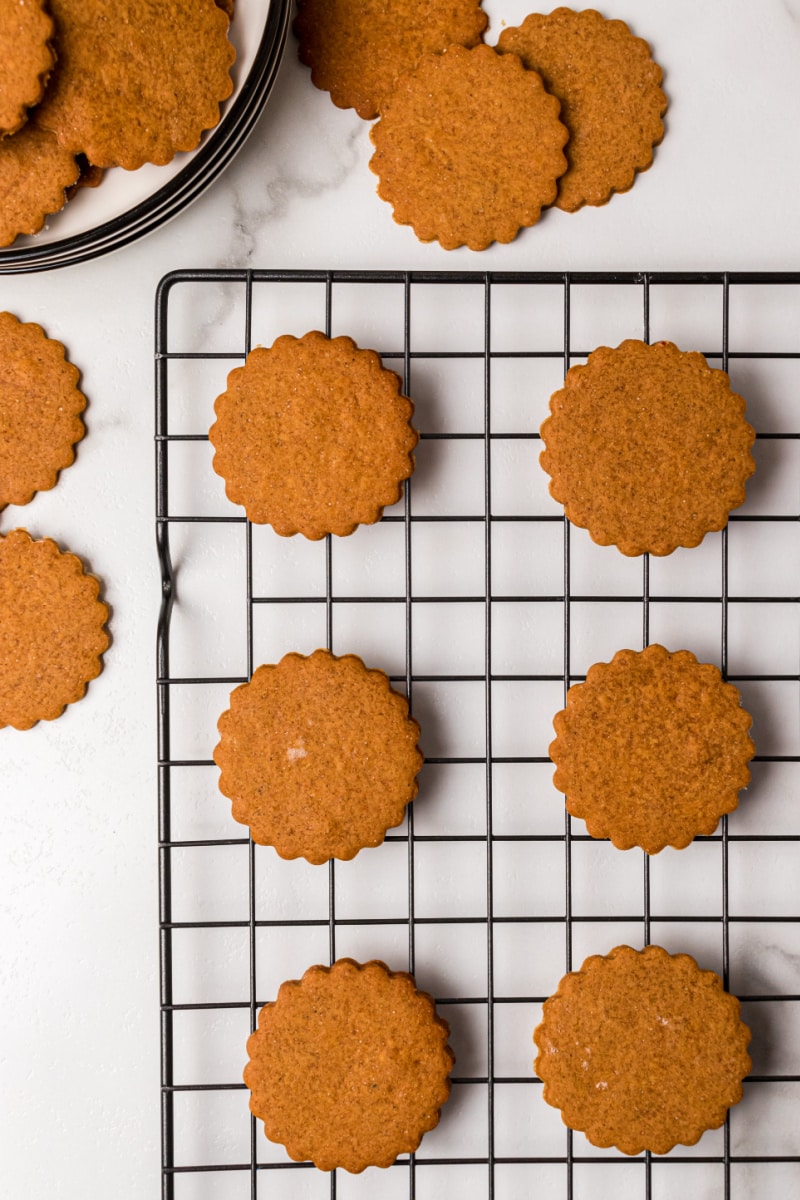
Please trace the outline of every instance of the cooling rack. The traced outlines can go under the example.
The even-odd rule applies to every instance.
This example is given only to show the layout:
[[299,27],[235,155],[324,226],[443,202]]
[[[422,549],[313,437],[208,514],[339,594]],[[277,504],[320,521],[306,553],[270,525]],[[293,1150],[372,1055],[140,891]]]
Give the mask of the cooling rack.
[[[557,1199],[800,1196],[797,1104],[800,1099],[800,786],[800,274],[579,274],[185,270],[164,277],[156,297],[156,527],[163,591],[157,643],[163,1198],[438,1198]],[[538,427],[566,369],[601,344],[617,345],[624,337],[668,338],[728,370],[757,430],[757,471],[727,529],[664,559],[625,559],[567,523],[538,465]],[[564,1128],[533,1074],[531,1035],[545,998],[588,954],[651,941],[693,954],[739,996],[753,1033],[753,1070],[724,1128],[663,1157],[602,1151]],[[352,1176],[293,1163],[250,1116],[241,1076],[248,1033],[283,979],[344,954],[412,970],[449,1021],[456,1058],[452,1095],[437,1129],[391,1169]],[[426,759],[418,801],[381,847],[324,867],[281,860],[231,820],[212,759],[218,715],[258,663],[322,645],[387,670],[420,722]],[[416,470],[399,505],[349,538],[310,543],[250,525],[212,472],[207,431],[227,373],[256,344],[313,328],[354,337],[402,375],[421,431]],[[686,850],[649,857],[589,838],[582,823],[566,818],[547,755],[553,715],[591,663],[653,641],[691,650],[737,684],[754,719],[753,779],[736,812]]]

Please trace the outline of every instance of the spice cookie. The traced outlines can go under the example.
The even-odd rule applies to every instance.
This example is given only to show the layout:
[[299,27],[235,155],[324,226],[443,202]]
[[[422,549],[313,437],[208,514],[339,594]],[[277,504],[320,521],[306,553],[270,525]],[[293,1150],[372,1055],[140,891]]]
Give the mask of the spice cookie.
[[437,1015],[432,997],[418,990],[410,974],[390,971],[382,962],[372,961],[362,965],[344,957],[330,967],[313,966],[299,980],[282,983],[275,1001],[261,1008],[257,1029],[247,1041],[249,1060],[243,1076],[251,1092],[250,1109],[263,1120],[266,1137],[283,1145],[294,1161],[310,1160],[323,1171],[340,1167],[357,1174],[369,1166],[389,1167],[400,1154],[416,1151],[424,1133],[435,1127],[450,1090],[449,1075],[455,1060],[447,1042],[449,1026]]
[[745,483],[756,468],[750,450],[756,434],[744,418],[746,402],[731,389],[727,372],[710,368],[700,352],[683,352],[670,342],[652,344],[630,339],[614,349],[602,347],[590,354],[586,364],[569,369],[563,388],[550,397],[550,415],[540,427],[545,448],[539,463],[551,477],[550,494],[564,506],[569,520],[588,531],[593,540],[602,545],[615,544],[624,555],[667,555],[679,547],[696,547],[707,533],[724,528],[730,511],[745,501]]
[[79,415],[86,407],[86,398],[78,388],[79,370],[65,358],[65,348],[61,343],[47,337],[39,325],[22,323],[9,312],[0,312],[0,510],[8,504],[27,504],[37,491],[50,490],[56,483],[58,472],[74,461],[74,446],[84,435],[84,427]]
[[0,195],[4,196],[0,210],[0,247],[10,246],[19,235],[39,233],[48,215],[58,212],[65,204],[67,191],[78,179],[80,170],[73,154],[59,145],[55,135],[38,127],[32,119],[16,133],[0,140]]
[[423,56],[415,70],[398,78],[393,94],[383,103],[380,119],[369,133],[376,150],[368,165],[379,178],[378,195],[392,205],[395,222],[410,226],[423,243],[436,239],[447,250],[464,245],[480,251],[494,242],[510,243],[521,228],[536,224],[542,208],[555,200],[558,180],[568,165],[562,151],[569,134],[559,119],[559,102],[545,91],[539,74],[525,69],[516,54],[499,55],[491,46],[480,45],[472,49],[452,45],[441,54]]
[[741,705],[739,690],[723,680],[716,666],[701,663],[687,650],[671,653],[656,643],[642,651],[620,650],[609,664],[596,664],[588,670],[585,682],[569,688],[566,707],[553,718],[557,738],[548,749],[556,768],[553,785],[566,794],[566,808],[572,816],[583,819],[592,837],[608,838],[623,851],[637,845],[652,855],[667,847],[684,848],[699,834],[712,834],[721,816],[736,809],[739,792],[751,779],[748,764],[756,749],[748,734],[753,719]]
[[408,0],[388,5],[382,0],[298,0],[298,14],[292,27],[299,41],[298,53],[301,62],[311,68],[311,78],[315,86],[330,93],[333,103],[342,108],[352,107],[364,119],[374,119],[390,95],[397,75],[415,67],[424,54],[439,52],[454,43],[470,47],[478,44],[489,21],[478,0],[432,0],[424,5]]
[[23,125],[27,118],[27,109],[41,100],[46,79],[56,59],[49,42],[53,32],[52,20],[45,10],[43,0],[0,0],[0,135],[12,134]]
[[219,123],[219,106],[233,91],[230,69],[236,55],[227,37],[228,17],[214,0],[172,0],[167,4],[146,4],[146,13],[138,0],[118,0],[110,9],[107,0],[49,0],[57,28],[59,60],[38,113],[41,124],[55,132],[62,146],[74,154],[83,153],[94,166],[136,168],[147,162],[162,165],[171,161],[176,152],[195,149],[203,132]]
[[315,541],[328,533],[347,536],[359,525],[379,521],[384,508],[401,499],[403,481],[412,474],[418,433],[409,425],[414,404],[400,393],[400,376],[384,367],[375,351],[359,349],[349,337],[328,338],[316,330],[299,339],[285,334],[268,349],[259,346],[248,355],[245,365],[229,373],[226,390],[215,402],[216,421],[208,433],[215,450],[213,468],[225,481],[227,498],[244,506],[250,521],[269,524],[284,537],[298,532]]
[[331,858],[352,859],[361,848],[380,845],[388,829],[402,823],[407,804],[418,794],[417,776],[424,760],[418,748],[419,726],[409,716],[406,698],[393,690],[383,671],[369,670],[357,656],[336,657],[326,650],[318,650],[308,657],[290,652],[276,665],[260,665],[249,681],[231,693],[230,708],[218,720],[220,739],[213,756],[220,769],[219,790],[233,801],[233,818],[249,827],[254,842],[273,846],[282,858],[302,857],[317,865]]
[[606,20],[595,10],[575,11],[561,7],[548,15],[530,14],[519,27],[503,29],[498,41],[499,52],[515,52],[526,66],[540,73],[546,88],[561,100],[561,118],[571,134],[566,153],[570,169],[560,178],[556,206],[572,213],[584,204],[599,205],[606,203],[613,193],[630,189],[636,173],[651,166],[654,146],[661,141],[664,131],[662,119],[668,102],[661,88],[662,70],[652,59],[649,45],[633,35],[622,20]]
[[74,554],[62,553],[52,539],[33,540],[25,530],[17,529],[0,538],[0,729],[7,724],[24,731],[41,720],[51,720],[61,715],[66,705],[83,698],[87,684],[101,672],[100,657],[110,642],[104,628],[108,615],[107,606],[98,600],[99,580],[85,573],[82,563]]
[[543,1100],[560,1110],[565,1125],[584,1134],[594,1146],[614,1148],[634,1156],[645,1150],[664,1155],[677,1144],[694,1145],[705,1131],[722,1126],[729,1108],[742,1098],[742,1080],[752,1067],[747,1051],[751,1031],[740,1019],[740,1001],[723,989],[722,981],[714,972],[701,970],[693,958],[685,954],[672,955],[652,944],[639,951],[621,945],[605,956],[593,956],[561,980],[557,992],[543,1004],[543,1018],[533,1037],[539,1052],[533,1067],[543,1082]]

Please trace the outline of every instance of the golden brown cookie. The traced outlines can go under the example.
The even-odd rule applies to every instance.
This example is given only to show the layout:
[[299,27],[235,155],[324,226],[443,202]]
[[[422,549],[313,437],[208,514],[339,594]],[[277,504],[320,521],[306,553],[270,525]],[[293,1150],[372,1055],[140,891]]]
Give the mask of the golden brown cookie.
[[105,175],[105,169],[91,165],[84,155],[80,154],[76,158],[79,169],[79,175],[77,181],[67,191],[67,200],[72,199],[77,192],[84,188],[94,189],[101,183]]
[[347,536],[359,525],[379,521],[384,508],[401,499],[403,481],[412,473],[418,433],[409,425],[414,404],[401,394],[398,374],[383,367],[375,351],[359,349],[349,337],[328,338],[316,330],[299,339],[287,335],[278,338],[271,348],[254,348],[243,367],[234,369],[228,376],[227,389],[215,402],[216,421],[208,433],[215,450],[213,469],[225,479],[227,498],[244,506],[250,521],[270,524],[279,535],[301,534],[316,540],[328,533]]
[[308,656],[290,653],[276,665],[261,665],[249,681],[231,693],[230,708],[218,720],[220,739],[213,756],[221,771],[219,790],[233,801],[233,818],[249,827],[253,840],[271,846],[284,858],[303,857],[316,865],[331,858],[352,859],[361,848],[380,845],[388,829],[402,823],[407,804],[418,794],[417,776],[424,761],[418,748],[419,726],[409,716],[406,698],[393,690],[384,672],[370,669],[355,655],[337,657],[321,649]]
[[12,134],[23,125],[27,118],[27,110],[42,98],[45,82],[56,59],[50,44],[54,24],[44,8],[44,0],[0,0],[0,135]]
[[547,15],[530,14],[519,27],[502,30],[498,42],[499,51],[516,53],[527,67],[540,73],[546,88],[562,102],[561,117],[571,136],[565,152],[570,166],[559,182],[557,206],[572,213],[584,204],[599,205],[606,203],[614,192],[626,191],[632,186],[636,173],[652,165],[653,147],[663,139],[663,118],[668,102],[661,88],[662,70],[652,59],[649,45],[633,35],[622,20],[607,20],[594,10],[575,11],[561,7]]
[[559,119],[559,102],[545,91],[539,74],[525,69],[515,54],[500,55],[490,46],[480,45],[472,49],[452,45],[441,54],[424,56],[415,70],[400,77],[391,96],[383,103],[380,119],[369,133],[376,150],[368,165],[379,178],[378,195],[392,205],[395,222],[410,226],[423,243],[436,239],[447,250],[464,245],[480,251],[494,242],[510,243],[521,228],[537,223],[542,207],[552,203],[567,162],[562,151],[569,133]]
[[23,324],[9,312],[0,312],[0,510],[8,504],[27,504],[36,492],[50,489],[55,485],[59,471],[74,462],[74,445],[84,436],[84,427],[79,415],[86,407],[86,398],[78,388],[79,370],[65,358],[65,348],[61,343],[47,337],[39,324]]
[[751,1031],[740,1019],[740,1001],[723,990],[722,980],[713,972],[701,970],[689,954],[672,955],[652,944],[640,952],[619,945],[606,956],[591,956],[578,971],[567,974],[543,1007],[543,1019],[533,1035],[539,1053],[533,1066],[544,1084],[543,1100],[560,1110],[564,1123],[600,1148],[613,1146],[629,1156],[648,1150],[663,1155],[677,1144],[694,1145],[705,1131],[722,1126],[728,1109],[742,1098],[742,1080],[752,1067],[747,1051]]
[[392,92],[395,79],[404,71],[412,70],[426,53],[440,52],[453,43],[471,47],[479,43],[489,20],[477,0],[434,0],[422,5],[413,0],[402,0],[388,4],[383,0],[298,0],[298,12],[292,28],[299,41],[298,54],[301,62],[311,68],[311,78],[315,86],[330,93],[333,103],[342,108],[352,107],[364,119],[374,119]]
[[650,345],[630,339],[615,349],[601,347],[590,354],[586,365],[570,368],[563,387],[550,398],[550,416],[541,426],[541,436],[546,446],[539,463],[551,477],[550,494],[564,506],[569,520],[588,531],[593,540],[602,545],[615,544],[624,555],[667,555],[678,547],[696,547],[707,533],[724,528],[730,511],[744,502],[746,481],[756,468],[750,450],[756,434],[745,418],[745,400],[733,392],[726,372],[710,368],[701,353],[681,351],[669,341]]
[[0,195],[4,196],[0,209],[0,247],[10,246],[19,235],[39,233],[48,215],[58,212],[64,206],[67,191],[78,179],[79,167],[73,155],[62,147],[53,134],[38,127],[32,119],[16,133],[0,140]]
[[34,541],[25,530],[17,529],[0,538],[0,729],[7,724],[22,731],[42,720],[51,720],[61,715],[66,705],[83,698],[87,684],[101,671],[100,656],[110,644],[104,626],[108,618],[107,606],[98,600],[99,580],[86,573],[80,560],[73,554],[61,552],[54,541],[47,539]]
[[424,1133],[435,1127],[450,1090],[449,1075],[455,1059],[447,1043],[449,1026],[437,1015],[432,997],[418,990],[410,974],[390,971],[382,962],[372,961],[362,965],[344,957],[329,967],[313,966],[299,980],[282,983],[276,1001],[263,1006],[247,1047],[250,1058],[243,1077],[251,1092],[250,1110],[263,1120],[266,1137],[283,1145],[294,1161],[310,1160],[322,1171],[340,1167],[357,1174],[369,1166],[388,1167],[401,1154],[415,1151]]
[[724,682],[716,666],[700,663],[690,651],[670,652],[656,643],[642,651],[620,650],[610,663],[597,663],[589,669],[585,682],[569,688],[566,707],[553,718],[557,738],[548,749],[555,766],[554,785],[566,795],[566,808],[572,816],[583,819],[592,837],[609,838],[619,850],[639,846],[652,855],[666,847],[685,848],[695,836],[712,834],[721,816],[736,809],[739,790],[750,782],[748,764],[756,749],[748,734],[752,721],[735,686]]
[[96,168],[120,165],[131,170],[147,162],[165,165],[177,152],[195,149],[202,134],[219,122],[220,105],[232,92],[230,69],[236,55],[227,36],[229,20],[214,0],[172,0],[167,4],[148,4],[145,9],[137,0],[119,0],[110,8],[106,0],[49,0],[57,29],[58,62],[37,117],[44,126],[55,132],[62,146],[74,154],[83,153]]

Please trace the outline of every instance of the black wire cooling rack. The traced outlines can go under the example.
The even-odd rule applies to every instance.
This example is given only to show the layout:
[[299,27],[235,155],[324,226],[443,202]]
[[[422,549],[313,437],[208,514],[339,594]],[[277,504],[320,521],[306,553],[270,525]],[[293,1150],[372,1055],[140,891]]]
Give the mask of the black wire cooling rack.
[[[163,1197],[498,1197],[728,1197],[800,1196],[797,1102],[800,1097],[800,818],[800,545],[800,274],[578,274],[187,270],[163,278],[156,299],[156,526],[163,592],[157,642]],[[233,686],[249,678],[275,630],[344,652],[378,611],[390,622],[373,640],[421,722],[426,759],[419,800],[382,847],[356,857],[368,875],[347,876],[347,863],[306,869],[248,841],[216,791],[214,722]],[[626,336],[671,339],[729,371],[757,430],[757,469],[745,506],[699,548],[662,559],[623,560],[614,548],[595,548],[544,493],[525,490],[538,473],[538,425],[565,370],[600,344],[616,344]],[[241,1074],[246,1036],[277,985],[270,963],[329,961],[358,947],[413,972],[450,1020],[457,1058],[452,1094],[439,1128],[389,1171],[325,1175],[271,1147],[249,1114]],[[542,1001],[587,953],[653,941],[693,953],[739,995],[754,1037],[745,1097],[721,1130],[661,1158],[597,1151],[542,1104],[530,1036]],[[214,398],[253,344],[312,328],[352,335],[401,373],[421,430],[417,472],[375,531],[287,550],[255,528],[215,488],[207,439]],[[549,785],[546,721],[528,738],[527,705],[551,716],[590,663],[654,640],[693,649],[739,686],[754,717],[753,783],[736,813],[686,851],[625,855],[589,838]],[[211,622],[175,667],[175,616],[185,610]],[[452,621],[462,644],[451,664],[427,644]],[[229,665],[218,643],[230,624],[237,649]],[[450,704],[466,726],[451,738],[443,709]],[[209,574],[191,575],[192,548],[210,563]],[[222,614],[207,605],[202,578],[222,601]],[[433,613],[442,617],[423,645],[417,635]],[[224,534],[234,558],[207,545]],[[200,454],[187,474],[181,454]]]

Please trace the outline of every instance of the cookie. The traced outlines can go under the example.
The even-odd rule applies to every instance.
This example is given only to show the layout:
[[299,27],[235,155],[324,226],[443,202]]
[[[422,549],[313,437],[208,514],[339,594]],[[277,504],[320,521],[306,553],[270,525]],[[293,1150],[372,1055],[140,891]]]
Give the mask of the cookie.
[[752,721],[735,686],[723,681],[716,666],[699,662],[690,651],[670,652],[655,643],[640,652],[620,650],[609,663],[594,664],[587,673],[586,681],[569,688],[566,707],[553,718],[557,737],[548,750],[555,765],[554,785],[565,794],[568,813],[583,820],[592,837],[609,838],[619,850],[638,846],[653,855],[667,846],[684,849],[698,834],[713,834],[721,816],[736,809],[739,790],[749,784],[749,762],[756,750],[748,734]]
[[78,388],[79,370],[66,360],[64,345],[47,337],[39,325],[22,323],[9,312],[0,312],[0,510],[8,504],[22,505],[29,502],[37,491],[50,490],[56,483],[58,472],[74,461],[74,445],[84,436],[84,427],[79,415],[86,407],[86,398]]
[[299,980],[282,983],[275,1001],[261,1008],[257,1028],[247,1042],[249,1061],[243,1075],[251,1094],[250,1110],[263,1121],[266,1138],[283,1145],[294,1161],[310,1160],[324,1172],[340,1167],[357,1174],[369,1166],[389,1167],[400,1154],[415,1152],[424,1133],[435,1127],[450,1090],[449,1075],[455,1059],[447,1043],[449,1027],[436,1013],[432,997],[418,990],[411,975],[389,970],[382,962],[372,961],[362,965],[344,957],[330,967],[313,966]]
[[432,0],[424,6],[410,0],[390,3],[379,0],[298,0],[298,11],[292,28],[299,41],[298,53],[300,61],[311,69],[311,78],[315,86],[330,93],[333,103],[341,108],[354,108],[363,119],[374,119],[390,95],[397,75],[415,67],[424,54],[440,52],[453,43],[471,47],[479,43],[489,20],[477,0]]
[[384,672],[368,669],[356,655],[336,657],[324,649],[306,657],[291,652],[276,665],[259,666],[249,683],[238,687],[231,693],[230,708],[218,720],[221,739],[213,754],[220,771],[219,788],[232,802],[233,819],[249,826],[253,841],[274,847],[282,858],[302,857],[317,865],[331,858],[352,859],[361,848],[380,845],[388,829],[402,823],[407,804],[418,794],[417,776],[424,761],[418,748],[419,726],[409,716],[406,698],[393,690]]
[[560,180],[556,206],[571,213],[584,205],[603,205],[613,193],[626,191],[633,185],[635,174],[651,166],[654,146],[662,140],[667,99],[661,88],[662,70],[652,59],[649,44],[633,35],[622,20],[606,20],[595,10],[575,11],[561,7],[547,15],[530,14],[519,27],[503,29],[498,41],[499,52],[515,52],[526,66],[540,73],[546,88],[561,101],[561,117],[571,136],[565,152],[570,166]]
[[28,108],[36,104],[43,95],[45,82],[56,60],[50,44],[53,28],[52,20],[44,8],[44,0],[0,0],[0,136],[16,132],[26,121]]
[[67,200],[72,199],[77,192],[84,188],[94,189],[99,186],[105,175],[105,169],[93,166],[84,155],[80,154],[76,156],[79,169],[79,175],[77,181],[67,191]]
[[229,373],[226,390],[215,402],[216,421],[208,433],[215,450],[212,467],[224,478],[227,498],[243,506],[250,521],[270,524],[280,536],[301,533],[313,541],[327,534],[348,535],[359,525],[379,521],[384,508],[400,500],[403,481],[412,473],[418,433],[409,425],[414,404],[400,393],[400,376],[384,367],[375,351],[359,349],[349,337],[328,338],[315,330],[298,339],[288,335],[279,337],[269,349],[258,347],[248,355],[245,365]]
[[33,540],[25,530],[17,529],[0,538],[0,728],[7,725],[23,731],[40,721],[58,718],[67,705],[83,698],[88,683],[101,672],[100,657],[110,643],[104,627],[108,617],[108,607],[98,600],[99,580],[85,573],[82,563],[74,554],[62,553],[51,539]]
[[227,36],[229,19],[214,0],[174,0],[161,4],[147,4],[145,12],[136,0],[118,0],[110,9],[107,0],[49,0],[57,28],[58,62],[37,116],[41,124],[55,133],[63,147],[74,154],[83,153],[96,168],[119,165],[132,170],[147,162],[164,165],[178,152],[195,149],[203,132],[219,123],[220,103],[233,92],[230,71],[235,55]]
[[540,75],[525,69],[516,54],[499,55],[491,46],[480,45],[472,49],[452,45],[440,54],[423,56],[415,70],[399,77],[370,134],[375,150],[369,165],[379,179],[377,194],[392,205],[395,222],[411,226],[421,242],[437,239],[445,250],[464,245],[480,251],[494,242],[512,242],[520,229],[537,223],[542,207],[552,203],[567,163],[562,151],[569,134],[559,119],[559,102],[544,89]]
[[696,547],[707,533],[724,528],[730,511],[745,501],[745,482],[756,468],[750,450],[756,434],[744,418],[745,401],[731,389],[727,372],[710,368],[701,353],[680,351],[673,343],[627,340],[614,350],[603,346],[590,354],[586,364],[569,369],[563,388],[550,397],[550,415],[540,427],[545,448],[540,457],[541,466],[551,477],[550,494],[565,507],[568,520],[585,529],[601,545],[615,544],[624,555],[666,555],[680,547]]
[[60,146],[54,134],[38,127],[32,119],[16,133],[0,140],[0,195],[4,196],[0,210],[0,247],[10,246],[18,236],[39,233],[48,215],[58,212],[65,204],[67,191],[79,178],[79,167],[72,153]]
[[567,1127],[582,1132],[595,1147],[615,1147],[624,1154],[636,1155],[645,1150],[664,1155],[676,1145],[694,1145],[706,1131],[723,1125],[728,1109],[742,1098],[742,1080],[752,1067],[747,1051],[751,1032],[740,1018],[740,1001],[723,989],[722,981],[714,972],[701,970],[693,958],[685,954],[672,955],[652,944],[639,951],[621,945],[605,956],[593,956],[561,980],[557,992],[544,1003],[542,1021],[533,1035],[539,1052],[533,1067],[543,1082],[543,1100],[559,1110]]

